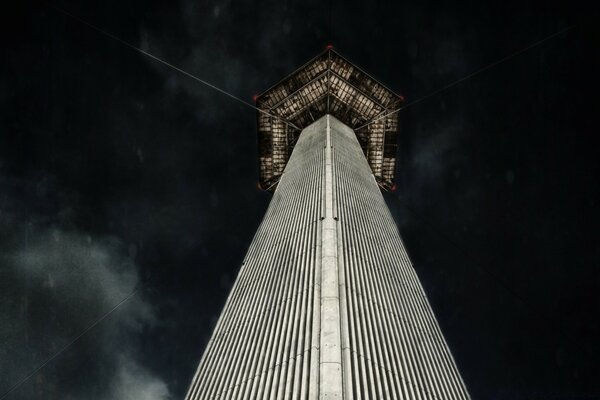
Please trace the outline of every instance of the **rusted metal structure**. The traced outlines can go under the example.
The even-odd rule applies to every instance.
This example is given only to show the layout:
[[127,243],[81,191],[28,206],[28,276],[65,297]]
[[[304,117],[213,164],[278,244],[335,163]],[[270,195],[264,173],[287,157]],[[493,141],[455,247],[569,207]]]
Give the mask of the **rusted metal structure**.
[[329,49],[258,98],[259,125],[262,185],[274,193],[271,203],[243,261],[240,271],[187,393],[186,400],[372,400],[429,399],[467,400],[469,395],[382,195],[392,185],[398,120],[394,113],[381,119],[381,124],[367,123],[398,106],[400,98]]
[[[385,190],[390,190],[393,185],[397,149],[398,113],[390,113],[399,107],[403,98],[381,84],[332,49],[328,49],[298,69],[290,75],[256,98],[256,106],[265,112],[258,112],[258,131],[260,184],[262,188],[273,191],[289,159],[302,129],[326,114],[332,115],[355,131],[366,158],[380,187]],[[385,118],[378,118],[389,113]]]

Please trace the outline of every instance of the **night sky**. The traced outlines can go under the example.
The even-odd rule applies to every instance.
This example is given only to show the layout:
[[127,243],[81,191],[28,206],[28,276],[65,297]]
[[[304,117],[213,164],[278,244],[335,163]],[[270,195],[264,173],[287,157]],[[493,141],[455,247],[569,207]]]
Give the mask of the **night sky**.
[[[385,195],[447,341],[474,399],[600,399],[600,284],[598,118],[599,33],[597,16],[572,2],[403,2],[376,0],[364,3],[304,1],[125,1],[57,2],[62,8],[248,102],[333,42],[335,49],[407,99],[407,104],[566,27],[571,30],[401,111],[396,191]],[[103,35],[41,2],[2,9],[0,75],[0,397],[138,287],[138,293],[11,393],[5,399],[182,399],[271,195],[259,190],[255,111]]]

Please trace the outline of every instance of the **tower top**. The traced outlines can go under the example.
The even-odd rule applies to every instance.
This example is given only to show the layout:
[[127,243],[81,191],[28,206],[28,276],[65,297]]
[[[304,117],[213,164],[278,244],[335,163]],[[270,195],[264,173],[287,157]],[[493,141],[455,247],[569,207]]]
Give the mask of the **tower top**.
[[259,185],[263,188],[273,192],[294,148],[302,129],[326,114],[331,114],[354,130],[373,173],[380,187],[385,190],[390,190],[393,186],[397,149],[398,113],[392,113],[383,118],[377,118],[397,109],[403,100],[402,96],[396,94],[350,62],[328,46],[326,50],[308,62],[268,90],[255,97],[256,106],[265,112],[258,112],[258,136],[260,172]]

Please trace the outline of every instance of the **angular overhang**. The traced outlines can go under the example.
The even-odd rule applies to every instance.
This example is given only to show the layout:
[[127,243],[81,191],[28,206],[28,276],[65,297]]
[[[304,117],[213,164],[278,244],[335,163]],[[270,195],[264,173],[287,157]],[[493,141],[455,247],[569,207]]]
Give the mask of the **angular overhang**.
[[327,49],[273,87],[256,97],[256,105],[258,109],[259,183],[260,187],[270,191],[274,191],[297,141],[302,129],[326,114],[332,115],[354,130],[368,162],[379,185],[384,190],[390,190],[393,186],[397,152],[398,116],[397,110],[404,99],[381,84],[333,50]]

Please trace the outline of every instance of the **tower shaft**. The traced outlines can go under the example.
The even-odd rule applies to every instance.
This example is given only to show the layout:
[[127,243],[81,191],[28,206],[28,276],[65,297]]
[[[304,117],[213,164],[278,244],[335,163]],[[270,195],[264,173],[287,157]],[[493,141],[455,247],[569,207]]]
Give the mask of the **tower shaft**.
[[354,131],[331,115],[325,115],[303,130],[284,169],[266,214],[252,242],[187,394],[186,400],[225,399],[465,399],[469,396],[404,247],[403,243]]

